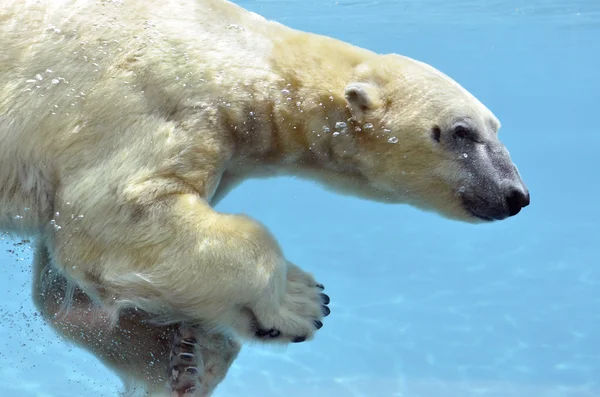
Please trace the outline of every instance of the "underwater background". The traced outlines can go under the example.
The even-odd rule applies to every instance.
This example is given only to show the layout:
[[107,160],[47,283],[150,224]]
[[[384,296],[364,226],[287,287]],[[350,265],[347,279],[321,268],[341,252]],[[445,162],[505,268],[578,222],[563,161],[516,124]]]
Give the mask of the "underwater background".
[[[448,74],[486,104],[502,120],[501,136],[530,191],[532,204],[510,220],[477,226],[452,221],[405,206],[384,205],[334,194],[313,183],[292,178],[247,181],[218,205],[219,211],[247,213],[264,223],[277,237],[289,259],[317,275],[331,297],[331,314],[313,342],[282,348],[246,346],[213,397],[600,397],[600,178],[596,161],[600,161],[600,0],[377,0],[239,0],[239,5],[292,27],[335,37],[381,53],[396,52],[424,61]],[[122,388],[120,381],[91,355],[60,340],[36,314],[31,301],[31,247],[0,235],[0,397],[116,396]]]

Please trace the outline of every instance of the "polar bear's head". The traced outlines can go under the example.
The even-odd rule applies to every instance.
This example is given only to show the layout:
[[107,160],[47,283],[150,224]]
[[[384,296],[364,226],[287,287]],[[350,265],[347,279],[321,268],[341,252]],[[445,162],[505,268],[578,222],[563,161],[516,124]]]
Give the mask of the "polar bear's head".
[[485,221],[500,220],[515,215],[529,203],[529,193],[507,151],[498,138],[499,121],[486,107],[457,83],[429,65],[399,55],[384,55],[357,66],[351,83],[346,86],[345,97],[356,127],[356,167],[367,182],[370,191],[386,201],[408,203],[427,210],[432,210],[451,218],[467,221]]

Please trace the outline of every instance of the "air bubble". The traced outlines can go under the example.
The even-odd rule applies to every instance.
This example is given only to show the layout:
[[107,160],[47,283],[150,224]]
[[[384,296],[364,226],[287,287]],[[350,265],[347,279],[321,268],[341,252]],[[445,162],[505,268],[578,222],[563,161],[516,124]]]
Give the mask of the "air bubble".
[[398,138],[396,137],[390,137],[388,140],[388,142],[394,144],[398,142]]
[[330,128],[327,126],[323,126],[323,132],[328,133],[330,132]]
[[332,133],[333,137],[336,137],[340,135],[340,133],[336,131],[335,133],[334,131],[333,135]]
[[61,82],[57,79],[53,79],[51,80],[52,84],[56,84],[55,85],[60,83]]
[[43,78],[41,74],[36,74],[35,76],[35,80],[36,79],[40,81],[44,79]]
[[463,153],[462,156],[464,158],[468,158],[468,154],[467,153]]
[[364,124],[363,128],[366,129],[373,129],[374,127],[375,126],[371,123],[368,123]]
[[348,125],[344,122],[336,122],[335,127],[339,129],[346,128],[347,126]]

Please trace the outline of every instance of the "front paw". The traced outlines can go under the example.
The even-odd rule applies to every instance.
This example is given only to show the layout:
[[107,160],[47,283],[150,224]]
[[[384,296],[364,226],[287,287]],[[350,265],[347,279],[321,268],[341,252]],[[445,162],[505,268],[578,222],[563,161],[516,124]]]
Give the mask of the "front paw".
[[285,299],[277,317],[268,322],[272,325],[266,327],[264,323],[256,322],[255,337],[262,341],[276,341],[297,343],[312,339],[316,331],[323,327],[323,318],[329,315],[331,311],[328,306],[330,302],[329,296],[323,292],[324,286],[316,282],[312,276],[291,263],[288,269]]

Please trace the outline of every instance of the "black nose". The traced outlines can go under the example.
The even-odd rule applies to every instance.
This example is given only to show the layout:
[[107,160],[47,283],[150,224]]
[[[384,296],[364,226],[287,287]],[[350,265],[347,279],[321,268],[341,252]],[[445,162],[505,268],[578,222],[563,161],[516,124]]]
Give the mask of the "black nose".
[[529,192],[518,189],[513,189],[510,193],[506,198],[506,202],[509,210],[509,215],[512,216],[517,215],[522,209],[530,204],[530,196]]

